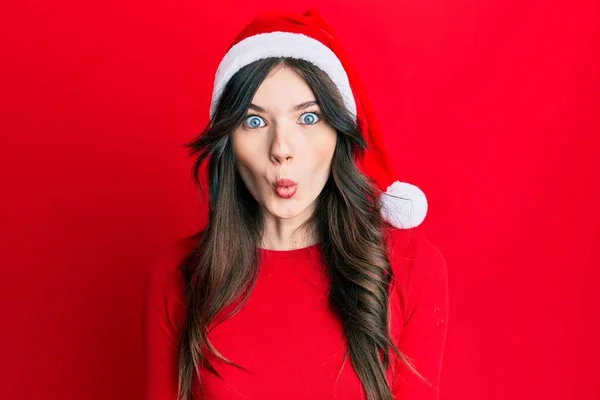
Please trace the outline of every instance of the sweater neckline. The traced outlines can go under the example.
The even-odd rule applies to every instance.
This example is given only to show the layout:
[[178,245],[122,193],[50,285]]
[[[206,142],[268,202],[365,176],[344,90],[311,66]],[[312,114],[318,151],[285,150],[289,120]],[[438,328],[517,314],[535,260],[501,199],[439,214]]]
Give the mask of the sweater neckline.
[[313,255],[318,254],[321,246],[320,242],[306,247],[288,250],[279,250],[265,249],[258,246],[258,252],[260,256],[271,259],[287,259],[300,257],[304,258],[304,257]]

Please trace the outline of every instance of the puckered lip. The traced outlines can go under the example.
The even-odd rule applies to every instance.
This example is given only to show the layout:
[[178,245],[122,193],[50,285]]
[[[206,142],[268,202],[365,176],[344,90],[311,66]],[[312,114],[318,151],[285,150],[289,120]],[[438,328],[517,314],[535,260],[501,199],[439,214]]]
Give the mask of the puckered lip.
[[296,182],[290,179],[287,179],[283,178],[277,180],[274,185],[276,187],[283,187],[296,186],[297,184]]

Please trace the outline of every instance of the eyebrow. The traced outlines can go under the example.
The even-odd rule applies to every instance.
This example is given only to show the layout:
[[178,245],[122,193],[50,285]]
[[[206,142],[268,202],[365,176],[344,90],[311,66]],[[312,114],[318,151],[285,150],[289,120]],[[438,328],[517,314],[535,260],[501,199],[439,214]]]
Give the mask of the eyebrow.
[[[313,105],[319,105],[317,101],[313,100],[314,101],[309,101],[301,103],[296,105],[291,108],[291,111],[299,111],[309,107]],[[248,108],[259,112],[266,113],[265,109],[261,107],[251,103]]]

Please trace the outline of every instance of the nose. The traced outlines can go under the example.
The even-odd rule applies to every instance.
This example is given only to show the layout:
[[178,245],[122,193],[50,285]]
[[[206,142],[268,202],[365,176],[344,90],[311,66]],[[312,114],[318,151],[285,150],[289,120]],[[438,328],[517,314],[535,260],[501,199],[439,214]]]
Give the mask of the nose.
[[292,147],[290,141],[290,133],[288,128],[287,130],[280,124],[273,124],[276,125],[272,127],[272,138],[270,146],[270,158],[273,163],[277,164],[281,164],[285,162],[293,160],[293,156]]

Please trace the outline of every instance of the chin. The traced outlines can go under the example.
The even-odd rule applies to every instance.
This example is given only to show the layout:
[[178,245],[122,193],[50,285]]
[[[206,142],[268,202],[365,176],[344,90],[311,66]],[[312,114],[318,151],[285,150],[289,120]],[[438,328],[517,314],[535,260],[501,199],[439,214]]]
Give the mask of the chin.
[[[307,205],[298,203],[292,204],[283,204],[278,198],[271,206],[266,208],[270,214],[278,218],[283,219],[290,219],[298,216],[302,214],[306,209]],[[289,200],[284,200],[285,202],[289,202]]]

